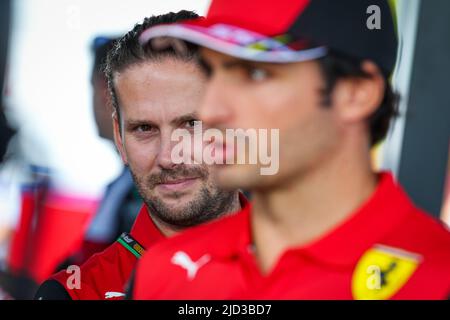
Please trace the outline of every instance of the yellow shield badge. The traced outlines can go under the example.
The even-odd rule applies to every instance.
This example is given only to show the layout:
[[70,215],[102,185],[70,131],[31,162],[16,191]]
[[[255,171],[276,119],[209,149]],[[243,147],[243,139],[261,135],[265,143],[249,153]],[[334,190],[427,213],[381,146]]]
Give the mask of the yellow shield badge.
[[352,290],[353,298],[359,300],[384,300],[389,299],[403,287],[413,274],[422,260],[421,256],[417,254],[408,252],[400,249],[381,245],[376,245],[365,252],[357,264],[352,277]]

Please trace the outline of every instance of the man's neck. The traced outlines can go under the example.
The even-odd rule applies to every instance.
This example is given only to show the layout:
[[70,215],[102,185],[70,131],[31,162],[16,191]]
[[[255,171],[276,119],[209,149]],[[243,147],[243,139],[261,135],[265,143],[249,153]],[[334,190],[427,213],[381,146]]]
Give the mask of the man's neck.
[[369,152],[348,156],[343,152],[327,163],[300,176],[288,185],[269,191],[256,191],[253,196],[252,232],[256,250],[257,259],[263,272],[266,273],[273,269],[276,262],[286,249],[306,245],[320,238],[339,224],[345,220],[371,196],[377,184],[376,177],[372,170]]

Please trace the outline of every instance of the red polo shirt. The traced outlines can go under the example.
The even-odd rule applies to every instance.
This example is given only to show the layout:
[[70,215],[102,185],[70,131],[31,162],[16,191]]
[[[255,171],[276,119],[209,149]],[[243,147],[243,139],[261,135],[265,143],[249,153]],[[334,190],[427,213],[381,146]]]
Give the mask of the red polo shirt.
[[446,299],[450,292],[450,233],[443,225],[415,207],[389,174],[382,173],[376,190],[369,200],[365,203],[345,221],[316,241],[308,245],[287,250],[281,257],[272,271],[262,276],[252,252],[250,226],[251,207],[247,205],[240,213],[210,224],[193,228],[175,237],[159,243],[141,259],[138,265],[132,294],[135,299]]
[[140,247],[147,249],[160,240],[164,238],[163,234],[159,230],[153,222],[146,207],[142,206],[130,233],[131,237],[124,235],[117,241],[102,252],[94,255],[83,264],[80,269],[80,289],[75,288],[71,289],[67,286],[72,286],[77,283],[68,278],[76,274],[75,273],[64,270],[51,277],[61,283],[67,292],[73,300],[112,300],[123,299],[126,284],[139,258]]

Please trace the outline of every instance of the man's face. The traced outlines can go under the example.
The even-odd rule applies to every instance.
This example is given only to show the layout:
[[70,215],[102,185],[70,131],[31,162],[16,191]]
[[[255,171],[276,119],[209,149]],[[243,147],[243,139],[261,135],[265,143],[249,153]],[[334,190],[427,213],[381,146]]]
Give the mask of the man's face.
[[[247,62],[206,49],[202,49],[201,54],[209,80],[200,110],[200,118],[209,125],[223,130],[240,128],[245,129],[279,129],[279,172],[274,175],[260,175],[261,162],[254,165],[245,164],[219,165],[215,166],[215,172],[220,185],[227,188],[244,188],[253,189],[264,188],[285,184],[314,169],[320,163],[327,162],[327,157],[338,145],[339,127],[335,119],[334,109],[321,106],[323,98],[321,92],[325,86],[320,67],[317,62],[307,62],[287,64],[267,64]],[[225,147],[225,158],[237,156]]]
[[232,203],[234,192],[222,192],[213,181],[209,166],[194,164],[175,164],[171,156],[172,150],[177,143],[170,138],[176,129],[186,129],[191,133],[198,124],[196,113],[204,90],[205,80],[204,76],[196,64],[171,58],[163,58],[157,61],[150,61],[131,66],[119,73],[115,73],[115,85],[120,107],[121,127],[116,116],[114,126],[115,139],[124,162],[129,165],[140,194],[153,214],[159,221],[173,226],[188,227],[212,219],[225,212]]

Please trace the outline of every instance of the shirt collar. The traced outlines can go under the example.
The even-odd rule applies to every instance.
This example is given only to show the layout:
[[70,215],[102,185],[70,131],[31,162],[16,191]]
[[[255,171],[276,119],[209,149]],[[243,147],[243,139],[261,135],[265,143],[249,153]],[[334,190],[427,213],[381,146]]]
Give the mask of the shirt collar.
[[157,227],[154,223],[150,216],[149,212],[146,206],[144,204],[141,208],[139,213],[131,229],[131,234],[146,250],[155,243],[161,240],[166,238]]
[[211,235],[218,241],[211,242],[206,245],[210,251],[209,252],[218,258],[227,258],[238,255],[242,250],[246,250],[249,246],[251,242],[250,216],[252,205],[245,197],[241,197],[241,210],[233,214],[223,218],[219,221],[212,223],[218,227],[211,228],[212,232]]
[[394,180],[393,176],[390,173],[384,172],[379,174],[379,180],[378,185],[371,197],[343,222],[320,239],[300,250],[318,259],[331,264],[344,265],[354,265],[363,253],[382,240],[389,233],[399,226],[414,208],[412,203],[399,185]]
[[[389,173],[379,173],[379,181],[376,189],[369,199],[345,220],[318,240],[308,245],[287,250],[295,253],[304,254],[329,264],[340,265],[354,265],[363,253],[379,241],[402,222],[414,207],[399,185],[395,183],[393,176]],[[228,239],[217,243],[214,252],[217,256],[228,257],[244,253],[248,254],[250,246],[252,242],[250,222],[251,205],[247,204],[239,213],[222,222],[222,227],[215,233],[222,239]]]

